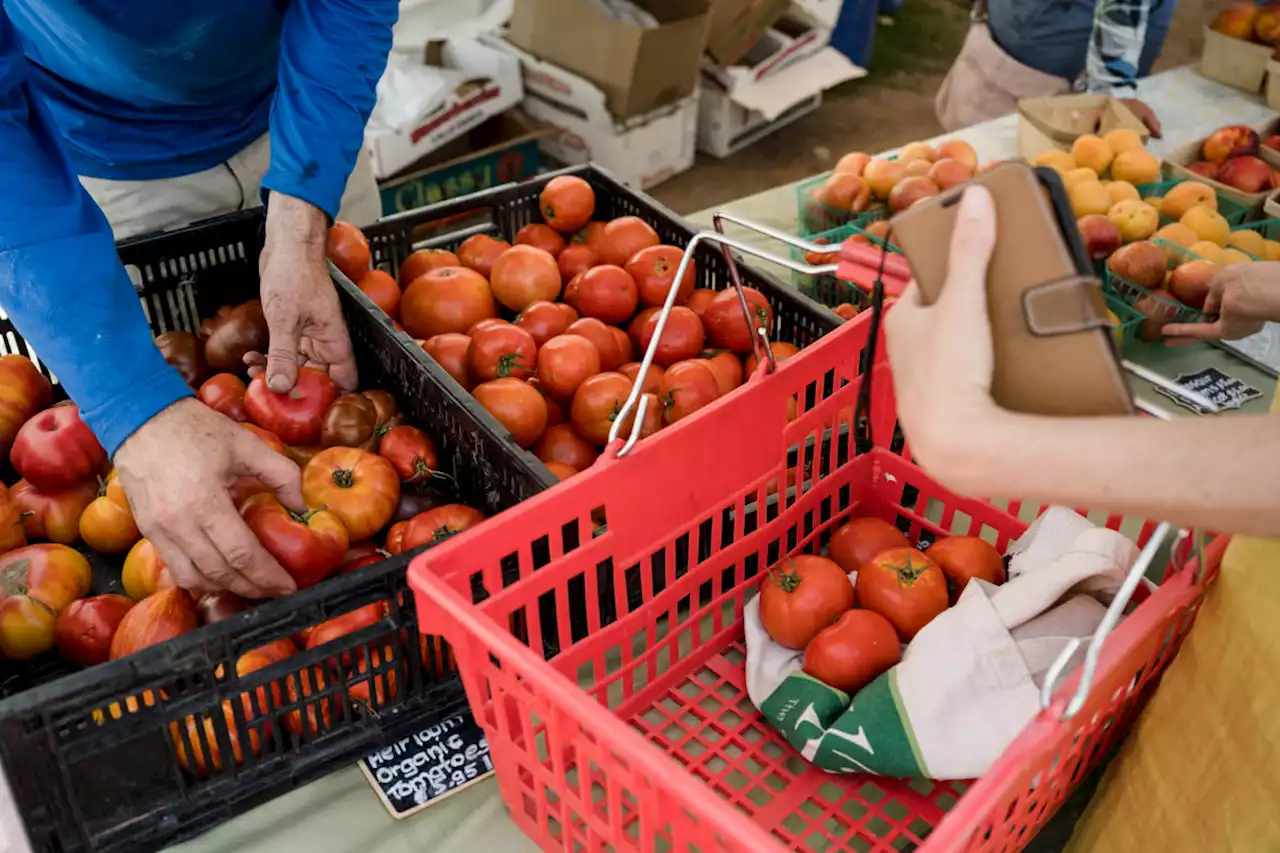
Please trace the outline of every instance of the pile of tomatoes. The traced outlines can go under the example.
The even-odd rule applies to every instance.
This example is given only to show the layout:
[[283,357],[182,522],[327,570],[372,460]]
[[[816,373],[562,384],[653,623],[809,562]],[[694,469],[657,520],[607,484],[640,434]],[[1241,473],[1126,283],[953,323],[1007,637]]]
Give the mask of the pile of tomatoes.
[[[329,239],[329,258],[508,430],[517,443],[534,451],[562,480],[589,466],[603,449],[617,414],[639,380],[647,397],[641,434],[643,438],[690,415],[739,386],[757,365],[752,353],[752,325],[773,329],[773,307],[760,291],[743,288],[754,318],[749,326],[735,292],[696,288],[696,270],[692,262],[679,282],[675,281],[684,248],[664,244],[651,225],[634,215],[596,222],[596,201],[591,185],[576,176],[560,176],[547,183],[540,196],[541,221],[525,225],[509,242],[483,233],[467,238],[455,251],[416,251],[400,264],[398,281],[382,270],[370,269],[371,253],[360,230],[341,222],[334,226]],[[655,332],[659,310],[673,286],[678,290],[651,368],[639,379],[640,361]],[[788,342],[770,344],[779,362],[798,351]],[[628,434],[632,424],[623,423],[620,434]]]
[[[828,544],[827,556],[796,555],[773,567],[761,582],[760,617],[767,634],[783,647],[804,652],[803,670],[814,678],[851,696],[901,661],[901,649],[956,600],[970,580],[977,578],[997,585],[1005,581],[1005,564],[995,547],[977,537],[957,536],[938,540],[925,552],[915,549],[896,527],[876,517],[854,518],[836,530]],[[856,583],[851,583],[848,574],[856,572]]]

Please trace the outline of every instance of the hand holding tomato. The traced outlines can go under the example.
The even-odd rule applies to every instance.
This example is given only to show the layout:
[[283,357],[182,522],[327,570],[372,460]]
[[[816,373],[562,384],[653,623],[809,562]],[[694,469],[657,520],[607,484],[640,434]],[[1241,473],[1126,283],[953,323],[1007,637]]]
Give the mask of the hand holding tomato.
[[343,563],[349,543],[347,531],[337,515],[323,508],[311,509],[299,514],[288,510],[272,495],[259,494],[252,497],[243,505],[242,513],[247,524],[263,545],[280,563],[301,588],[313,586],[328,577]]
[[116,471],[129,499],[139,530],[156,546],[175,582],[186,589],[229,589],[250,599],[291,593],[297,586],[276,560],[265,550],[240,517],[227,491],[240,476],[256,477],[291,508],[303,509],[298,468],[247,430],[192,398],[173,404],[138,429],[115,454]]

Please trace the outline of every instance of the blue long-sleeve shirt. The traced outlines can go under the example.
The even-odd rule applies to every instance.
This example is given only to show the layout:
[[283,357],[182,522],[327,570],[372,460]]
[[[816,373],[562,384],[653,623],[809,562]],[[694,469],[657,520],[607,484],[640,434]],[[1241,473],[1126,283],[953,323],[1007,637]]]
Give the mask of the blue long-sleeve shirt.
[[139,180],[188,175],[217,165],[270,129],[271,162],[262,187],[305,200],[334,216],[357,154],[391,42],[398,0],[0,0],[0,306],[77,402],[87,423],[110,453],[155,413],[192,392],[156,350],[135,292],[116,255],[110,226],[75,176]]

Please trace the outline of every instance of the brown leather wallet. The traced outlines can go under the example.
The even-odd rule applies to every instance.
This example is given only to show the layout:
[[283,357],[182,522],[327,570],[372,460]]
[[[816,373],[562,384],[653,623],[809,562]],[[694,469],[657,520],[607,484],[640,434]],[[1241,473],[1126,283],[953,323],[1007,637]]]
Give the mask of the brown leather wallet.
[[[1070,240],[1063,229],[1076,229],[1061,183],[1055,176],[1043,176],[1024,163],[1009,162],[977,175],[969,184],[982,184],[994,195],[998,236],[986,279],[995,353],[993,397],[1001,407],[1017,412],[1063,416],[1130,415],[1135,408],[1116,354],[1104,295],[1075,234]],[[962,186],[916,204],[892,219],[894,239],[909,260],[924,303],[932,304],[941,292],[946,280],[952,232]]]

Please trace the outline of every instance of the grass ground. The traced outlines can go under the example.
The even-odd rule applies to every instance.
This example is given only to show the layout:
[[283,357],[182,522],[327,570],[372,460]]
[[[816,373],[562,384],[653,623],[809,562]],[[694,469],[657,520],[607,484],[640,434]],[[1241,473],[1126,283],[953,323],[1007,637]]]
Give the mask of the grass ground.
[[[841,155],[849,150],[880,151],[941,133],[933,108],[934,95],[961,45],[968,25],[968,0],[906,0],[893,25],[878,27],[869,76],[828,91],[822,108],[724,161],[700,154],[695,168],[657,188],[653,195],[678,212],[690,213],[828,170]],[[1202,26],[1226,0],[1180,0],[1157,70],[1175,67],[1192,61],[1199,55]]]

